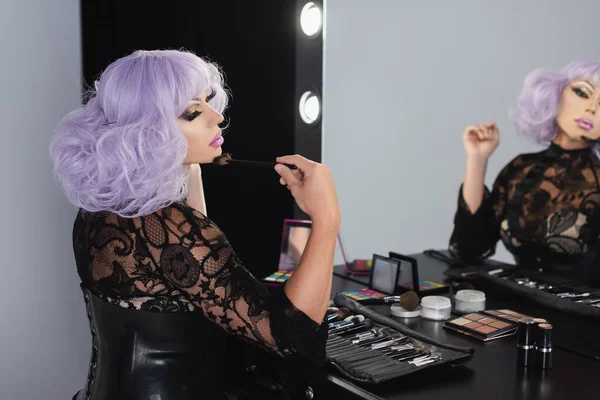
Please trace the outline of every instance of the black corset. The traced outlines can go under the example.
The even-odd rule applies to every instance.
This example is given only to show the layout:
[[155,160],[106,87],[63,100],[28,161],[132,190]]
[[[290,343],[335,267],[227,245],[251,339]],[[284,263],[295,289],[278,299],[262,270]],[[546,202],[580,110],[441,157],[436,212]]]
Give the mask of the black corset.
[[168,313],[126,309],[104,301],[82,286],[92,335],[93,345],[87,382],[75,399],[80,400],[179,400],[218,399],[223,398],[224,356],[225,335],[216,325],[209,323],[201,313]]

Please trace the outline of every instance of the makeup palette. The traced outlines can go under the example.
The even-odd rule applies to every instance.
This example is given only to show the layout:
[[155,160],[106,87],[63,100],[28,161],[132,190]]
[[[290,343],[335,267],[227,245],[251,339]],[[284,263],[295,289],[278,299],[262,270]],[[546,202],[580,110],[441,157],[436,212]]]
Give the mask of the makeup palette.
[[261,278],[262,283],[269,286],[278,286],[288,281],[297,267],[307,243],[311,232],[312,224],[310,220],[305,220],[285,219],[283,226],[281,247],[278,267],[276,271],[265,277]]
[[523,314],[507,309],[503,309],[501,310],[488,310],[482,311],[482,313],[507,322],[518,324],[520,318],[534,318],[530,316]]
[[344,295],[353,299],[359,302],[362,300],[373,299],[377,299],[382,298],[387,296],[387,294],[381,293],[368,288],[362,288],[364,289],[341,292],[340,294]]
[[351,262],[349,267],[352,271],[359,272],[370,272],[372,269],[372,260],[368,259],[356,259]]
[[445,284],[429,280],[419,279],[418,262],[416,258],[400,253],[389,251],[389,258],[398,261],[400,266],[397,283],[397,290],[400,292],[413,291],[421,296],[425,296],[448,291],[449,287]]
[[444,328],[452,330],[478,339],[484,341],[489,341],[512,335],[516,333],[517,324],[487,315],[483,313],[471,313],[448,321],[444,324]]
[[[419,292],[424,292],[433,290],[438,289],[447,289],[447,285],[445,285],[441,283],[436,282],[427,280],[420,280],[419,283]],[[413,290],[413,286],[412,282],[406,282],[399,285],[409,290]]]
[[266,282],[281,283],[285,283],[292,275],[294,271],[286,270],[279,270],[264,278],[262,279]]

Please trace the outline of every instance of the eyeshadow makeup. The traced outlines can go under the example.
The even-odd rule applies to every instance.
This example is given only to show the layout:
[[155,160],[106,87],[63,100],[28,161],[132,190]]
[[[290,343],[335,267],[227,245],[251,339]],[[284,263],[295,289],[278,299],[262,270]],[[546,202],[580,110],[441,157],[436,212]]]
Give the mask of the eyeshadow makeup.
[[488,316],[482,313],[473,313],[445,322],[443,327],[478,339],[484,341],[488,341],[512,335],[516,330],[516,324]]
[[268,276],[262,279],[266,282],[283,283],[287,281],[292,276],[293,272],[294,271],[284,270],[277,270],[279,271],[275,272]]
[[513,323],[517,325],[521,318],[532,318],[531,316],[523,314],[507,309],[503,309],[499,310],[485,310],[480,312],[485,314],[504,321]]
[[376,299],[381,299],[387,296],[386,294],[367,288],[362,288],[364,289],[340,292],[340,294],[344,295],[353,299],[360,302],[367,300]]

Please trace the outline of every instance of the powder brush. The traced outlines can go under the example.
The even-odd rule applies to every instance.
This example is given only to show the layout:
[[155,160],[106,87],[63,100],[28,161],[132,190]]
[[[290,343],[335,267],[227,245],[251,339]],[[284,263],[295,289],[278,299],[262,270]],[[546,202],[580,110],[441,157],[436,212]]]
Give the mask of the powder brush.
[[[214,158],[212,163],[219,166],[231,165],[235,165],[253,167],[260,167],[272,168],[279,163],[273,162],[258,161],[244,160],[239,160],[233,159],[229,153],[226,153]],[[282,164],[293,170],[298,169],[295,165],[283,163]]]
[[381,298],[376,298],[366,299],[358,301],[360,304],[367,305],[382,305],[396,303],[400,303],[402,308],[408,311],[412,311],[416,310],[419,305],[419,298],[415,291],[410,291],[398,296],[388,296]]

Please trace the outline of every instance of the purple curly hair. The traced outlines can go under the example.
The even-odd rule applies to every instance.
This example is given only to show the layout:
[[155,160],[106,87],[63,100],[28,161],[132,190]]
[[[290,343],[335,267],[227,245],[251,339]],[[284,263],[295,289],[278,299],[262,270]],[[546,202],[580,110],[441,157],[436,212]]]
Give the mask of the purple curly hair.
[[182,164],[187,153],[187,142],[177,126],[177,118],[184,112],[190,101],[205,90],[207,94],[214,90],[215,96],[208,102],[216,111],[223,112],[228,100],[220,70],[217,66],[202,59],[190,52],[181,50],[165,50],[145,51],[139,50],[110,64],[102,74],[87,103],[64,117],[55,130],[49,146],[55,173],[62,185],[70,202],[87,211],[108,211],[127,217],[147,215],[185,197],[187,193],[186,179],[187,173]]
[[[537,69],[531,72],[526,76],[523,88],[518,100],[518,104],[514,116],[517,131],[541,142],[550,142],[556,134],[558,128],[556,120],[563,90],[569,82],[578,78],[600,82],[600,61],[578,61],[569,64],[558,72],[545,69]],[[593,150],[596,156],[600,158],[600,144],[593,144]]]

